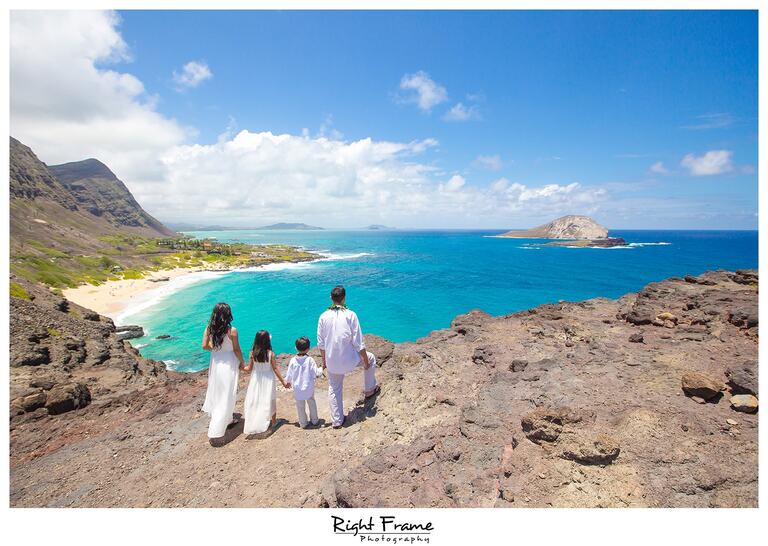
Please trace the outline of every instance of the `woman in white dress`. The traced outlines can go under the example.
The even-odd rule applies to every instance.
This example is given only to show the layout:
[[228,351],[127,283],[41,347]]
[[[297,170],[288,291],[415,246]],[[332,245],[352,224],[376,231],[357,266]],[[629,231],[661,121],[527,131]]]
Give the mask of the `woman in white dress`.
[[249,364],[244,369],[251,373],[245,400],[244,411],[245,420],[244,427],[244,434],[249,435],[266,433],[270,426],[274,427],[276,423],[276,378],[286,388],[286,384],[277,365],[271,344],[271,335],[265,330],[261,330],[255,334],[252,350],[249,356]]
[[237,330],[231,324],[233,319],[230,306],[225,303],[216,303],[203,337],[202,348],[211,352],[206,398],[202,410],[210,415],[210,421],[208,432],[208,436],[212,444],[224,436],[228,427],[235,424],[234,411],[237,393],[239,369],[244,367],[244,361],[239,343]]

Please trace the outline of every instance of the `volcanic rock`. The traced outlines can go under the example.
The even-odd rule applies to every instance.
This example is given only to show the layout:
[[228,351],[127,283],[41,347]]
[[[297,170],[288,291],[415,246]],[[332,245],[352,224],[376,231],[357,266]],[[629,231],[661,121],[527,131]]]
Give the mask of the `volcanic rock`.
[[689,371],[682,375],[682,389],[687,395],[701,398],[705,400],[709,400],[715,397],[721,392],[723,385],[712,377],[702,372]]
[[91,394],[87,386],[81,383],[70,383],[66,384],[57,385],[48,392],[45,404],[49,414],[55,415],[86,407],[91,401]]
[[730,401],[732,409],[740,412],[749,413],[755,413],[758,409],[758,400],[755,396],[747,394],[733,395]]
[[728,383],[733,394],[747,394],[758,395],[757,362],[747,361],[740,365],[731,367],[726,370],[725,374],[728,379]]

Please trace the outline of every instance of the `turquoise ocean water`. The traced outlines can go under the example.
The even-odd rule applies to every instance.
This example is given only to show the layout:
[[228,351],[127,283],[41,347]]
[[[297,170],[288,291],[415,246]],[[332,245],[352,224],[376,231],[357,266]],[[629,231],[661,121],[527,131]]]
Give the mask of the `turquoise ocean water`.
[[[329,258],[312,263],[284,265],[224,274],[205,273],[161,288],[116,320],[120,324],[142,324],[148,335],[132,342],[149,358],[166,361],[172,368],[187,372],[206,368],[209,355],[199,347],[212,306],[221,300],[231,304],[245,354],[258,328],[270,330],[276,352],[293,352],[293,340],[302,334],[315,339],[317,317],[328,306],[330,289],[338,283],[347,286],[348,305],[357,312],[365,333],[375,333],[396,342],[414,340],[433,330],[447,327],[455,316],[478,307],[496,316],[559,300],[580,300],[600,296],[614,298],[639,289],[649,282],[714,269],[756,268],[758,264],[758,235],[756,231],[612,231],[610,235],[623,237],[634,245],[629,248],[600,249],[580,248],[534,248],[525,246],[530,240],[493,238],[499,231],[233,231],[189,233],[198,237],[214,237],[223,242],[286,243],[326,253]],[[171,339],[154,339],[163,334],[171,335]]]

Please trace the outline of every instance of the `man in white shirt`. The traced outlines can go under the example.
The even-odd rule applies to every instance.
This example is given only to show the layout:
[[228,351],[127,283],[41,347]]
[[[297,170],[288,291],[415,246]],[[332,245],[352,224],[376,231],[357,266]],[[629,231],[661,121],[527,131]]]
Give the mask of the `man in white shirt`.
[[332,305],[320,316],[318,323],[317,344],[322,356],[322,367],[328,371],[329,401],[333,427],[340,428],[344,423],[343,392],[344,376],[362,364],[364,371],[364,386],[366,398],[376,395],[380,390],[375,377],[376,358],[373,354],[365,350],[363,336],[357,315],[345,306],[345,290],[343,286],[337,286],[331,292]]

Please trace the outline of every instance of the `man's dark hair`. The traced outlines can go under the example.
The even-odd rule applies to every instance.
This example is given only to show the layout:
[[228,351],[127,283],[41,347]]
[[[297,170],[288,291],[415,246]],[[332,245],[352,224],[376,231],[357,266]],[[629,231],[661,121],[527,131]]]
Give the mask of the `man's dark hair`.
[[303,353],[308,352],[310,345],[310,340],[306,336],[302,336],[295,341],[295,345],[298,352]]
[[346,293],[345,289],[342,285],[338,285],[332,289],[331,293],[331,297],[332,301],[336,303],[340,303],[344,301]]

